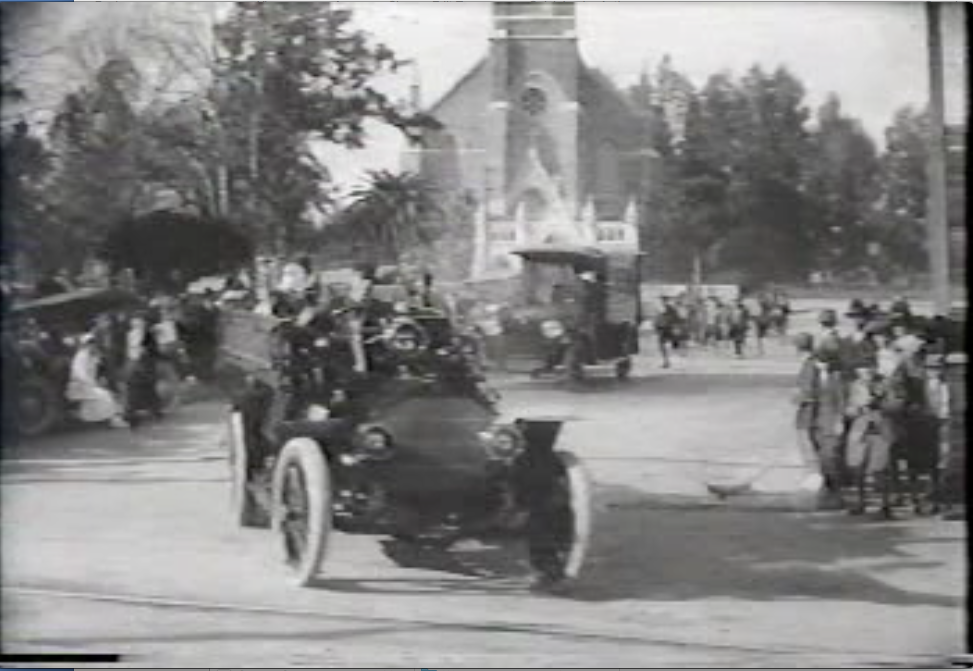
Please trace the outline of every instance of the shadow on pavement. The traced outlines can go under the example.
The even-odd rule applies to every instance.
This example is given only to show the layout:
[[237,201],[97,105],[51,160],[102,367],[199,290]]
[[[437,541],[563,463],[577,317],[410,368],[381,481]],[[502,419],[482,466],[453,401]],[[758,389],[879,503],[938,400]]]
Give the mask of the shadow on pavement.
[[[880,578],[884,574],[903,570],[936,569],[942,562],[919,560],[903,546],[916,542],[910,527],[896,522],[879,524],[847,517],[842,513],[800,513],[783,510],[749,509],[707,506],[696,508],[672,504],[671,497],[662,498],[631,491],[621,493],[626,499],[639,501],[642,506],[610,507],[596,517],[595,539],[586,570],[571,592],[572,598],[589,601],[608,601],[622,599],[680,600],[735,598],[750,600],[771,600],[795,598],[859,601],[891,605],[961,606],[961,585],[955,585],[955,596],[903,589]],[[621,492],[607,492],[615,499]],[[942,524],[930,519],[927,524]]]
[[[763,601],[786,599],[817,599],[895,605],[959,607],[962,603],[960,584],[955,585],[956,596],[904,589],[880,577],[898,571],[933,570],[943,567],[942,561],[917,559],[907,548],[920,542],[903,523],[875,523],[846,517],[841,513],[815,514],[763,509],[741,509],[676,502],[620,487],[603,487],[599,497],[627,501],[626,506],[612,506],[597,513],[594,540],[581,578],[558,596],[565,599],[593,602],[624,600],[688,601],[721,598]],[[379,580],[319,580],[317,588],[354,593],[426,594],[430,592],[499,594],[525,590],[530,578],[524,546],[514,540],[473,550],[420,548],[390,541],[384,544],[385,553],[400,566],[442,572],[464,578],[422,578]]]
[[[0,467],[5,475],[28,475],[39,480],[52,476],[75,474],[81,469],[96,469],[101,465],[121,466],[127,464],[133,466],[154,460],[177,461],[200,461],[221,459],[225,457],[224,434],[213,423],[214,410],[222,405],[221,401],[211,400],[179,408],[172,416],[146,423],[135,429],[111,429],[99,426],[82,426],[40,437],[14,445],[4,445]],[[112,471],[111,478],[120,475]]]
[[519,393],[534,391],[541,393],[554,391],[582,395],[591,393],[595,394],[664,391],[667,397],[678,396],[696,396],[724,391],[738,393],[751,389],[758,389],[764,391],[778,387],[782,389],[793,389],[793,375],[776,375],[735,373],[665,374],[635,377],[626,381],[619,381],[609,377],[593,377],[580,382],[524,379],[516,382],[516,388]]

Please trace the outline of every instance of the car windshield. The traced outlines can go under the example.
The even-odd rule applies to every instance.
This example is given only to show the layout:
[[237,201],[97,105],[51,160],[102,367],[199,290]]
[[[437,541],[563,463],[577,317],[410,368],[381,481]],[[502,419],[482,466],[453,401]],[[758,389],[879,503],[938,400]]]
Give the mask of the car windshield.
[[527,262],[522,278],[523,284],[523,294],[528,305],[562,304],[571,298],[578,280],[573,268],[565,264],[534,263]]

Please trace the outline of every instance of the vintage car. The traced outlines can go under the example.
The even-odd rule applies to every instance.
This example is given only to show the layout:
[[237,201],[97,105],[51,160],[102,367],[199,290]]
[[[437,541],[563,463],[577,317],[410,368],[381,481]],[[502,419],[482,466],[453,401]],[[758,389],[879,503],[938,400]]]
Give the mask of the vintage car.
[[243,313],[226,315],[222,336],[227,362],[245,367],[246,382],[235,395],[228,417],[234,519],[238,525],[271,528],[298,585],[309,585],[320,572],[333,532],[380,535],[445,551],[464,537],[525,540],[530,560],[542,583],[560,583],[577,576],[585,555],[591,524],[588,482],[579,460],[556,446],[563,419],[522,417],[501,423],[498,395],[486,384],[477,367],[474,341],[456,336],[446,315],[434,309],[404,311],[385,304],[369,318],[369,309],[349,308],[303,324]]
[[[34,437],[46,433],[70,420],[73,413],[72,405],[65,397],[76,339],[90,328],[98,314],[123,312],[144,307],[144,302],[137,296],[124,290],[91,288],[62,293],[14,305],[4,323],[4,363],[12,368],[9,379],[11,403],[8,410],[12,416],[11,428],[18,437]],[[164,362],[159,368],[158,390],[165,410],[171,410],[179,404],[181,379],[174,365]]]
[[543,245],[514,251],[524,262],[520,286],[512,303],[498,312],[498,317],[484,327],[483,331],[494,338],[501,334],[502,357],[508,369],[516,369],[525,363],[534,375],[562,371],[575,380],[583,378],[587,369],[607,367],[620,379],[626,379],[632,371],[633,358],[639,351],[639,326],[642,320],[638,254],[618,255],[587,247]]

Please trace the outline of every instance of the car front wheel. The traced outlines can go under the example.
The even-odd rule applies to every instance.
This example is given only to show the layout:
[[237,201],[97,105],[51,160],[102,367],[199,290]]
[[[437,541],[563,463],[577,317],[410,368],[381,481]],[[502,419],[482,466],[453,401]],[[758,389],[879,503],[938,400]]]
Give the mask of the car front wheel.
[[41,377],[32,376],[20,381],[17,390],[15,426],[20,437],[35,437],[46,433],[54,428],[61,420],[62,412],[62,406],[59,392],[55,385],[48,380]]
[[314,441],[307,438],[295,438],[285,444],[276,464],[273,480],[273,524],[275,533],[281,540],[285,563],[293,572],[295,582],[300,586],[307,586],[318,573],[325,557],[328,542],[333,528],[332,485],[330,469],[322,448]]
[[531,565],[542,581],[547,584],[557,584],[577,578],[584,563],[590,542],[592,523],[592,502],[589,477],[581,463],[573,453],[562,451],[556,453],[554,467],[556,472],[552,474],[555,479],[545,500],[536,502],[531,510],[528,525],[528,546]]

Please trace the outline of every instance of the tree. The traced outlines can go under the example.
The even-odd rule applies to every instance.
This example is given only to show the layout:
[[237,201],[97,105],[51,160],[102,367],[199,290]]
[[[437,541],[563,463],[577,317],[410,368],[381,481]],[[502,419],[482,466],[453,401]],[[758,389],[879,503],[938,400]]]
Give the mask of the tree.
[[313,151],[317,142],[333,143],[352,148],[364,146],[369,121],[393,125],[413,141],[418,141],[422,129],[435,126],[431,119],[396,105],[376,88],[376,78],[395,72],[401,64],[392,51],[351,26],[351,13],[324,3],[264,3],[242,2],[235,5],[228,19],[217,27],[216,34],[221,53],[214,75],[215,115],[224,135],[222,144],[232,148],[224,158],[229,162],[230,202],[236,216],[253,224],[257,238],[263,245],[286,249],[302,227],[307,228],[332,203],[326,188],[330,176]]
[[871,209],[877,198],[879,164],[877,148],[864,131],[860,122],[843,114],[840,101],[833,93],[818,110],[815,129],[810,138],[811,144],[805,179],[810,219],[815,224],[808,230],[812,237],[811,246],[822,268],[830,271],[846,273],[863,269],[869,264],[868,254],[871,237],[869,222]]
[[[222,221],[173,212],[157,211],[119,223],[110,230],[99,250],[100,255],[117,271],[130,268],[135,271],[137,277],[149,286],[181,289],[181,282],[191,281],[206,275],[229,272],[245,266],[253,251],[249,241],[240,233],[239,228]],[[175,273],[181,281],[173,283]]]
[[403,261],[407,251],[430,245],[441,233],[444,212],[435,199],[430,185],[420,176],[410,173],[394,173],[386,171],[371,171],[365,184],[354,190],[352,194],[353,201],[340,220],[340,224],[349,235],[374,250],[381,259],[395,263]]
[[895,113],[891,124],[886,131],[886,148],[880,159],[880,180],[879,195],[871,216],[870,234],[881,246],[887,264],[886,273],[916,273],[927,269],[925,222],[927,197],[926,165],[928,150],[928,119],[926,113],[906,106]]
[[[631,105],[642,120],[642,141],[649,149],[648,169],[639,194],[642,216],[640,231],[643,247],[649,250],[647,271],[658,277],[684,277],[689,267],[685,241],[681,231],[685,218],[685,198],[681,170],[681,147],[685,138],[687,118],[696,103],[695,93],[688,79],[674,69],[670,57],[665,57],[653,76],[646,67],[638,83],[629,89],[628,96]],[[681,136],[676,138],[672,126],[673,122],[679,130]]]
[[60,232],[50,225],[45,185],[51,168],[51,157],[41,141],[34,135],[26,122],[18,122],[10,131],[4,132],[2,139],[2,183],[0,187],[4,232],[8,239],[7,253],[12,255],[19,254],[32,265],[40,263],[57,263],[63,260],[63,250],[59,249]]
[[746,272],[753,282],[803,279],[815,260],[808,230],[812,225],[802,182],[802,172],[810,150],[806,125],[810,114],[804,103],[804,86],[783,67],[769,73],[754,65],[740,81],[740,90],[748,114],[733,140],[734,156],[731,166],[733,177],[731,197],[736,223],[735,230],[726,238],[722,252],[723,260]]
[[123,55],[104,62],[90,84],[66,95],[56,113],[50,132],[51,147],[55,158],[55,171],[51,185],[53,214],[68,237],[64,240],[74,252],[71,266],[81,265],[87,253],[92,253],[112,225],[151,205],[154,191],[140,173],[140,158],[143,154],[140,121],[135,105],[141,82],[140,74],[132,61]]

